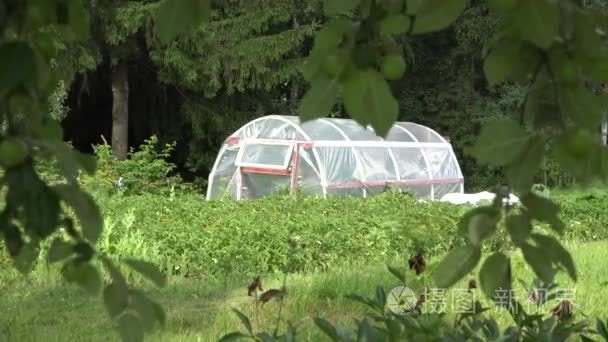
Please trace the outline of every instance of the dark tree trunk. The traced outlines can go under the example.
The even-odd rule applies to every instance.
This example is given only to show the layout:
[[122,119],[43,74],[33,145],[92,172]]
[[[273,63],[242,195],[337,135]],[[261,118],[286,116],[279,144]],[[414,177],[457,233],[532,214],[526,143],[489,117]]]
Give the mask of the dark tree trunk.
[[128,73],[127,62],[121,61],[112,68],[112,97],[113,102],[112,109],[112,149],[114,154],[117,159],[122,160],[126,159],[128,154],[128,121],[129,117],[128,106],[129,91],[128,84]]

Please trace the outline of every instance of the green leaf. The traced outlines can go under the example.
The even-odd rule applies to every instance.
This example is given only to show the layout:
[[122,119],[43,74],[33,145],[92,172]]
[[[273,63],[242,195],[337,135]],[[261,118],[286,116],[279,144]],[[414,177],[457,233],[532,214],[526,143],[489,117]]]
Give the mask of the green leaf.
[[[164,313],[163,311],[162,316],[158,316],[158,312],[157,309],[159,305],[153,301],[141,291],[137,290],[131,290],[130,293],[131,303],[130,303],[132,307],[137,313],[144,329],[144,331],[151,331],[157,323],[161,323],[164,319]],[[162,307],[161,310],[162,313]]]
[[[14,258],[21,253],[24,245],[25,244],[23,238],[19,229],[15,224],[8,222],[3,222],[1,226],[0,232],[2,232],[6,246],[10,255]],[[3,218],[11,219],[8,216],[6,207],[2,214]]]
[[152,301],[151,302],[152,308],[157,321],[163,328],[166,324],[166,317],[167,319],[166,313],[163,307],[158,302]]
[[106,269],[110,274],[110,276],[117,286],[125,290],[126,295],[128,295],[128,289],[126,281],[124,277],[120,271],[108,257],[102,255],[100,258],[103,264]]
[[15,41],[11,41],[0,45],[0,94],[4,94],[22,85],[30,85],[35,83],[37,79],[37,66],[35,53],[29,45],[25,42]]
[[377,71],[373,70],[367,70],[365,71],[355,71],[343,81],[343,95],[345,107],[353,119],[363,126],[371,125],[378,135],[384,137],[397,119],[398,115],[398,104],[391,92],[389,85]]
[[331,79],[338,78],[349,62],[348,52],[339,48],[344,36],[349,29],[348,24],[340,21],[335,21],[328,24],[315,35],[315,43],[312,50],[302,66],[302,74],[305,80],[314,83],[318,79],[323,82],[323,77]]
[[7,195],[7,202],[16,208],[22,206],[24,210],[24,227],[27,233],[43,239],[49,236],[58,229],[60,208],[58,197],[53,193],[45,183],[41,181],[34,169],[32,163],[25,163],[15,167],[11,168],[6,171],[5,179],[9,185],[9,189]]
[[233,332],[223,336],[219,341],[222,342],[230,342],[239,340],[244,339],[250,339],[250,336],[242,333],[240,332]]
[[46,26],[53,23],[57,20],[56,13],[56,3],[42,0],[30,0],[27,4],[26,22],[29,28],[33,29],[32,31],[38,29],[43,26]]
[[54,263],[66,259],[74,253],[74,246],[70,243],[65,241],[60,238],[55,238],[51,244],[47,255],[47,259],[49,263]]
[[433,275],[435,281],[438,288],[448,288],[472,271],[479,261],[481,256],[481,251],[479,247],[467,245],[453,250],[446,256],[443,259],[438,266]]
[[97,269],[91,265],[87,263],[80,266],[78,272],[80,273],[76,280],[76,281],[80,286],[91,294],[96,295],[100,292],[101,286],[101,279]]
[[378,304],[378,306],[384,308],[386,304],[386,294],[384,289],[382,286],[378,285],[376,288],[376,300]]
[[500,252],[496,252],[487,258],[481,267],[479,275],[480,285],[485,294],[490,298],[495,299],[497,290],[511,290],[511,281],[512,283],[510,260],[506,255]]
[[247,331],[250,335],[253,335],[253,331],[252,326],[248,317],[237,309],[236,308],[232,308],[233,312],[237,315],[239,319]]
[[421,7],[425,2],[427,0],[407,0],[407,10],[406,14],[413,16],[417,14]]
[[501,120],[487,123],[482,129],[478,138],[473,146],[466,149],[467,153],[476,158],[478,162],[495,166],[504,166],[516,161],[521,154],[529,138],[529,136],[519,124],[512,120]]
[[103,297],[104,305],[110,317],[114,318],[121,314],[127,308],[128,302],[128,289],[120,282],[113,281],[113,282],[105,286],[103,293]]
[[123,342],[143,342],[144,332],[141,323],[139,319],[134,313],[127,312],[121,316],[118,321],[118,329]]
[[316,326],[320,328],[331,340],[336,342],[341,340],[337,330],[332,324],[332,323],[322,318],[316,317],[314,319]]
[[27,214],[25,227],[27,231],[34,233],[39,237],[44,239],[49,236],[58,229],[59,223],[60,206],[58,197],[50,188],[43,184],[40,184],[40,187],[26,190],[32,192],[29,196],[29,201],[23,204]]
[[353,31],[353,24],[347,20],[337,19],[324,25],[320,30],[316,32],[312,52],[311,50],[311,55],[320,56],[335,50],[340,46],[344,39],[344,36]]
[[559,213],[560,207],[549,199],[544,197],[539,196],[533,193],[529,193],[520,199],[522,204],[527,208],[531,218],[543,222],[550,224],[552,229],[558,233],[562,233],[564,229],[564,224],[559,217]]
[[394,14],[386,17],[380,23],[380,28],[383,33],[390,34],[401,34],[406,33],[409,29],[411,23],[410,18],[402,14]]
[[101,288],[101,279],[97,269],[88,263],[79,263],[74,260],[67,261],[62,268],[62,274],[67,281],[76,284],[93,295],[98,294]]
[[530,265],[535,274],[537,275],[540,280],[546,283],[552,283],[554,279],[555,274],[550,258],[547,257],[547,253],[542,249],[528,244],[523,244],[521,248],[524,258],[527,264]]
[[377,305],[377,303],[370,299],[359,295],[353,294],[349,294],[345,296],[345,298],[358,302],[367,306],[372,309],[380,311],[383,309]]
[[40,247],[38,241],[31,241],[31,242],[24,244],[20,250],[19,254],[14,258],[14,264],[16,269],[23,274],[27,274],[31,273],[35,266],[40,253]]
[[255,335],[257,338],[263,342],[276,342],[276,340],[273,336],[266,332],[260,332]]
[[404,272],[397,268],[389,265],[388,268],[389,271],[397,278],[403,283],[406,283],[406,276]]
[[537,66],[541,59],[540,53],[535,49],[524,42],[507,40],[499,42],[498,45],[494,46],[484,60],[484,73],[490,85],[493,86],[499,83],[509,81],[524,81],[531,78]]
[[72,154],[74,154],[82,170],[89,175],[93,175],[95,172],[97,168],[97,160],[94,156],[82,153],[73,149],[72,150]]
[[324,6],[324,10],[327,15],[334,15],[346,13],[351,11],[355,9],[359,4],[361,0],[325,0]]
[[608,341],[608,330],[605,323],[598,318],[596,322],[596,329],[599,335],[603,337],[604,339]]
[[538,131],[548,127],[553,127],[560,128],[564,126],[563,118],[560,114],[560,109],[555,99],[555,93],[552,81],[546,67],[542,67],[536,76],[536,80],[529,90],[524,113],[525,123],[533,127]]
[[[38,144],[46,151],[56,157],[59,168],[67,180],[72,183],[76,183],[80,167],[90,174],[89,172],[91,167],[89,159],[91,157],[86,156],[70,147],[64,142],[60,140],[59,141],[41,140]],[[92,167],[94,173],[95,163],[94,161]]]
[[574,86],[561,86],[559,89],[559,103],[563,112],[574,122],[581,127],[591,130],[596,130],[601,124],[605,116],[606,100],[600,96],[595,95],[583,87],[576,85]]
[[555,261],[555,263],[566,270],[570,278],[575,282],[577,281],[577,274],[575,265],[571,255],[555,238],[550,236],[538,234],[533,234],[532,237],[537,244],[551,255]]
[[547,0],[533,0],[529,1],[519,1],[517,9],[514,17],[522,36],[539,47],[547,50],[552,44],[554,40],[559,34],[559,18],[560,16],[559,9],[555,1]]
[[27,159],[30,154],[29,148],[27,144],[21,139],[12,137],[5,137],[0,144],[0,164],[5,168],[14,168],[22,165]]
[[89,20],[88,15],[84,6],[81,0],[70,0],[68,3],[68,12],[69,22],[78,39],[84,39],[88,37],[89,33]]
[[418,34],[438,31],[447,27],[462,13],[468,2],[467,0],[424,0],[417,11],[414,23],[413,33]]
[[515,245],[520,246],[525,243],[530,234],[532,227],[530,220],[528,215],[518,214],[510,215],[506,218],[506,228],[511,238]]
[[129,290],[125,279],[120,271],[109,258],[101,255],[101,260],[104,266],[109,273],[112,280],[112,282],[104,288],[103,298],[104,300],[104,305],[110,316],[114,318],[125,310],[128,304]]
[[467,211],[460,219],[458,223],[458,228],[461,235],[466,235],[468,236],[470,228],[470,224],[473,217],[479,215],[484,214],[490,217],[493,217],[500,214],[500,210],[493,206],[481,206]]
[[492,235],[496,230],[498,222],[500,219],[500,211],[493,207],[480,207],[472,210],[471,215],[466,215],[466,220],[467,232],[469,237],[469,241],[475,246],[479,246],[483,240]]
[[498,13],[502,14],[507,13],[514,7],[517,2],[517,0],[487,0],[487,5],[489,9]]
[[375,327],[373,327],[368,318],[364,318],[362,322],[360,322],[359,327],[357,334],[357,342],[370,342],[377,341],[381,340],[379,335]]
[[103,221],[98,207],[93,198],[77,186],[70,184],[61,184],[53,187],[53,189],[69,206],[73,208],[76,215],[81,225],[84,238],[94,245],[98,240],[103,228]]
[[163,0],[154,15],[155,27],[156,34],[162,43],[167,43],[180,35],[194,29],[210,17],[211,11],[211,0]]
[[[604,39],[606,30],[605,23],[605,14],[595,10],[596,14],[591,11],[573,11],[569,14],[571,15],[570,25],[566,26],[569,29],[565,30],[572,40],[567,43],[574,49],[581,52],[576,54],[580,58],[586,62],[597,61],[604,61],[608,51],[603,44]],[[565,23],[569,22],[564,20]]]
[[529,191],[534,182],[534,175],[536,175],[542,164],[545,150],[545,142],[542,136],[536,135],[529,138],[524,147],[521,156],[514,162],[507,167],[506,174],[509,181],[509,184],[512,188],[521,193],[525,193]]
[[58,142],[62,142],[64,137],[62,128],[59,122],[55,120],[48,120],[41,125],[38,134],[42,139],[49,141]]
[[325,76],[318,76],[311,84],[310,88],[301,100],[298,111],[300,117],[303,122],[318,118],[327,116],[331,111],[335,103],[339,90],[339,84],[337,79],[331,79]]
[[399,341],[403,335],[405,326],[398,321],[396,320],[385,320],[385,324],[387,328],[388,337],[388,341]]
[[585,130],[578,130],[576,131],[568,131],[557,137],[553,150],[555,159],[564,171],[574,176],[581,185],[590,185],[593,181],[598,180],[604,181],[608,179],[608,148],[601,146],[596,134]]
[[159,270],[158,267],[151,263],[139,260],[131,259],[125,259],[124,262],[130,267],[154,283],[157,287],[162,287],[166,286],[167,280],[166,275]]

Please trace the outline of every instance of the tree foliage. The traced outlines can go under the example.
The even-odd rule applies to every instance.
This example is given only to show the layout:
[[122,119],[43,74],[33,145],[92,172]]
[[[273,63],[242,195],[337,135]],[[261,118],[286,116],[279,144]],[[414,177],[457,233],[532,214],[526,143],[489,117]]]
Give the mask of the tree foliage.
[[307,39],[312,36],[319,23],[314,21],[319,12],[314,10],[319,1],[298,1],[288,0],[272,1],[259,0],[255,1],[219,1],[214,8],[210,21],[194,32],[183,36],[177,40],[151,52],[152,59],[158,66],[163,81],[212,97],[220,92],[230,95],[236,92],[245,92],[249,90],[270,90],[296,79],[304,56]]

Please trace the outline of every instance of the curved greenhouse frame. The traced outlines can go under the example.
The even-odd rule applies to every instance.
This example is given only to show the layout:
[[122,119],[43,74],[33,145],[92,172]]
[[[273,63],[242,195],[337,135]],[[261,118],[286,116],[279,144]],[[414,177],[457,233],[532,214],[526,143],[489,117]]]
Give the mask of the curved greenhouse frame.
[[306,194],[327,196],[333,195],[365,197],[380,193],[389,185],[408,191],[423,199],[435,199],[449,193],[464,193],[464,179],[451,145],[447,140],[430,128],[409,122],[396,122],[385,139],[378,137],[371,127],[364,127],[349,119],[323,118],[300,123],[298,116],[270,115],[253,120],[228,137],[221,148],[209,177],[207,200],[232,198],[236,200],[262,198],[278,191],[292,192],[299,190]]

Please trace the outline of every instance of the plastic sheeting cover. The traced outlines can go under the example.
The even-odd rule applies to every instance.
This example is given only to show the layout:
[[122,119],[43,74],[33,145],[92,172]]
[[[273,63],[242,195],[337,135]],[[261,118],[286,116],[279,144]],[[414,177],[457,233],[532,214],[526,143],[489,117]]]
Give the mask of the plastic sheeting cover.
[[314,195],[365,196],[381,193],[385,186],[391,184],[422,198],[440,198],[446,194],[463,192],[463,180],[461,171],[451,146],[444,138],[430,128],[413,123],[399,122],[394,125],[385,139],[378,137],[370,127],[362,127],[353,120],[326,118],[309,121],[301,124],[297,116],[272,116],[258,118],[244,126],[227,139],[218,156],[209,178],[207,199],[240,198],[247,199],[264,197],[280,190],[293,191],[295,187],[308,194]]

